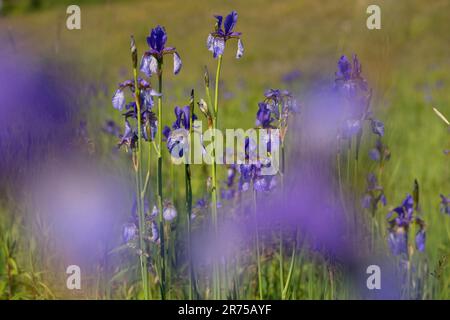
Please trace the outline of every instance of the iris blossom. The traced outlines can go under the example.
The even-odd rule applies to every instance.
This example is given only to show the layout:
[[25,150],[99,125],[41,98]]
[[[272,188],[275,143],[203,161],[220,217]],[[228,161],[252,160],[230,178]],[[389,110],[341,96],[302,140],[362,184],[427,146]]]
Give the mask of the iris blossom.
[[151,30],[150,34],[147,38],[147,42],[151,50],[145,52],[141,60],[140,69],[145,74],[149,77],[154,74],[159,72],[159,68],[163,61],[163,56],[169,54],[173,54],[173,71],[175,75],[179,73],[182,66],[182,62],[180,57],[175,47],[166,47],[167,38],[167,34],[163,26],[158,26]]
[[412,196],[408,194],[400,206],[393,209],[387,216],[390,225],[389,232],[388,241],[391,251],[395,255],[403,255],[408,256],[408,234],[410,225],[414,223],[419,226],[419,229],[415,236],[416,249],[422,253],[425,249],[426,234],[425,229],[425,222],[419,217],[414,215],[415,204]]
[[239,32],[235,32],[234,28],[237,22],[238,15],[236,11],[232,11],[223,22],[223,16],[217,15],[215,16],[216,20],[215,31],[209,34],[207,40],[207,46],[208,50],[212,52],[214,58],[223,55],[225,48],[226,42],[230,39],[238,39],[236,58],[238,59],[242,57],[244,52],[244,47],[241,38],[240,39],[241,33]]
[[[185,106],[181,108],[177,106],[174,109],[176,119],[172,126],[173,132],[167,125],[163,129],[163,134],[167,143],[167,147],[169,151],[172,155],[174,150],[179,152],[174,154],[179,157],[183,157],[184,151],[184,144],[188,143],[186,139],[188,131],[190,130],[191,120],[191,115],[190,106]],[[194,113],[192,116],[192,121],[196,120],[197,117]],[[181,132],[178,130],[185,130],[185,132]]]

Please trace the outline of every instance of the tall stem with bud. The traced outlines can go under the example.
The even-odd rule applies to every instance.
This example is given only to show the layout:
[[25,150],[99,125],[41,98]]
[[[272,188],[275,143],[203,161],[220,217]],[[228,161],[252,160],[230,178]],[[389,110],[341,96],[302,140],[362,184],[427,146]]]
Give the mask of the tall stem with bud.
[[160,285],[161,299],[165,300],[165,290],[166,275],[165,246],[164,219],[163,218],[163,202],[162,179],[162,72],[163,62],[162,57],[158,62],[158,90],[159,94],[158,98],[158,151],[159,149],[157,160],[157,202],[159,213],[159,221],[160,243]]
[[145,235],[146,231],[145,222],[144,204],[143,197],[145,196],[142,191],[143,190],[142,179],[142,141],[141,118],[140,90],[139,87],[137,73],[137,50],[133,36],[131,38],[131,50],[133,69],[133,73],[135,92],[135,99],[137,111],[138,147],[133,159],[136,178],[136,183],[137,193],[136,198],[139,221],[139,251],[141,276],[144,294],[144,298],[148,301],[149,297],[148,279],[147,260],[146,256],[147,252],[145,242]]

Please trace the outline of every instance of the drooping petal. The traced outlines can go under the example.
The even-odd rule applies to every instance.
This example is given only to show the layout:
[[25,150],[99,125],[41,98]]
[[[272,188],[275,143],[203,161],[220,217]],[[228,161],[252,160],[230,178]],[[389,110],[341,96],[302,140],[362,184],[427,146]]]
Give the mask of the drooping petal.
[[227,36],[232,31],[237,21],[238,16],[236,11],[232,11],[225,19],[224,24],[224,32]]
[[215,38],[213,42],[213,57],[216,58],[220,55],[223,55],[225,47],[225,42],[223,38]]
[[174,206],[172,205],[168,205],[163,211],[163,216],[166,221],[171,221],[176,218],[177,214],[177,212]]
[[157,60],[154,56],[149,54],[145,54],[142,58],[141,60],[140,67],[140,71],[144,73],[147,77],[151,77],[152,74],[157,72],[158,70],[158,64]]
[[114,108],[121,111],[124,108],[125,104],[125,97],[124,93],[122,89],[118,89],[114,95],[112,99],[112,103]]
[[171,129],[167,126],[166,126],[162,129],[162,133],[165,138],[168,139],[169,135],[170,135]]
[[387,205],[387,200],[384,194],[384,193],[380,196],[380,200],[384,207],[385,206]]
[[142,99],[144,109],[151,109],[153,106],[154,105],[152,91],[151,89],[146,89],[141,92],[141,101]]
[[159,240],[159,234],[158,227],[157,223],[153,220],[151,224],[151,231],[152,235],[151,237],[151,241],[156,242]]
[[151,73],[149,69],[150,58],[151,57],[147,55],[143,55],[141,59],[140,66],[139,68],[141,72],[142,72],[148,77],[152,76],[151,75]]
[[236,58],[236,59],[240,59],[243,56],[244,52],[244,47],[242,42],[241,39],[238,39],[237,49]]
[[214,36],[213,36],[210,34],[209,33],[206,43],[207,49],[212,52],[214,52]]
[[415,237],[416,246],[417,250],[421,252],[425,251],[426,234],[425,230],[422,229],[418,231]]
[[135,224],[133,223],[129,223],[123,226],[123,237],[124,243],[127,243],[131,241],[136,237],[138,230]]
[[150,56],[149,67],[150,72],[151,74],[159,72],[158,71],[158,63],[157,59],[153,56]]
[[150,94],[153,96],[159,97],[162,96],[162,93],[160,93],[153,89],[151,89]]
[[190,110],[190,106],[184,106],[182,110],[183,114],[182,121],[184,128],[188,130],[190,129],[190,120],[191,115]]
[[177,75],[180,71],[182,66],[182,62],[180,57],[178,53],[176,52],[175,51],[173,55],[174,61],[174,74]]

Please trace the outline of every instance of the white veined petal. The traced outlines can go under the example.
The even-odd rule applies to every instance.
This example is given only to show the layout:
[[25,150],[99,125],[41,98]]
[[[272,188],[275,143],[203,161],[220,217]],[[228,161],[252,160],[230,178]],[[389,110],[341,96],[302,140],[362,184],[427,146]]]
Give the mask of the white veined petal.
[[180,57],[178,53],[176,52],[175,51],[173,55],[174,61],[174,74],[177,75],[180,71],[182,66],[182,62]]
[[244,47],[242,42],[241,39],[238,39],[237,49],[236,58],[236,59],[240,59],[243,56],[244,52]]
[[214,58],[216,58],[220,55],[223,55],[225,47],[225,42],[223,38],[215,38],[214,41],[213,50],[213,54]]
[[158,72],[158,63],[157,59],[153,56],[150,56],[149,65],[149,69],[152,74]]
[[122,89],[118,89],[114,95],[112,99],[112,103],[114,108],[120,110],[121,110],[124,108],[125,104],[125,95]]
[[151,88],[150,93],[152,96],[156,96],[158,97],[162,96],[162,94],[153,89],[152,90]]
[[210,34],[209,33],[207,40],[207,44],[206,42],[208,50],[212,52],[214,51],[214,37]]
[[167,206],[163,211],[163,216],[166,221],[171,221],[176,218],[177,214],[175,207],[171,206]]
[[144,103],[144,105],[148,108],[152,108],[153,106],[153,96],[151,90],[152,89],[147,89],[143,91],[142,90],[142,95]]
[[147,77],[150,77],[152,73],[150,69],[150,62],[151,56],[145,55],[144,55],[141,60],[140,67],[140,71],[144,73]]

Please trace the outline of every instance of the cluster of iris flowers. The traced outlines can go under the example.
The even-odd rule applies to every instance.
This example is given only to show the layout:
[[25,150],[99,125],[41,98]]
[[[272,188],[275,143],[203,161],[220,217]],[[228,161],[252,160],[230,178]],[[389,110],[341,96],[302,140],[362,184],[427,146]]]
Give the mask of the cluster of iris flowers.
[[[120,138],[118,147],[124,146],[134,154],[140,152],[141,140],[153,144],[158,157],[162,156],[161,144],[156,141],[164,142],[171,156],[185,157],[186,134],[180,134],[179,129],[189,134],[197,117],[194,113],[194,91],[192,91],[190,103],[182,107],[176,106],[174,110],[175,119],[170,127],[160,124],[162,93],[152,89],[150,82],[137,76],[137,50],[132,37],[132,56],[135,74],[134,79],[121,82],[112,100],[113,107],[122,112],[125,128],[123,134],[119,134],[120,128],[112,121],[107,122],[104,131]],[[349,152],[356,141],[356,165],[364,126],[367,122],[375,139],[375,146],[368,152],[377,169],[367,175],[367,185],[361,201],[361,207],[370,211],[374,217],[379,207],[387,205],[387,199],[381,181],[384,166],[390,158],[390,151],[383,141],[385,130],[384,123],[373,117],[370,107],[372,92],[362,74],[362,67],[357,56],[353,55],[351,61],[344,55],[338,61],[334,88],[340,97],[339,104],[342,110],[336,135],[338,143],[347,142]],[[278,187],[277,178],[281,178],[281,188],[283,186],[285,141],[290,117],[300,110],[293,95],[288,90],[270,89],[264,93],[264,99],[258,103],[254,127],[268,131],[279,130],[280,142],[272,141],[269,133],[267,143],[267,154],[281,147],[283,165],[278,175],[261,175],[262,168],[271,164],[260,158],[256,163],[247,161],[256,157],[256,142],[249,137],[245,137],[245,163],[228,165],[226,180],[222,182],[220,195],[223,201],[232,200],[250,189],[256,192],[269,192]],[[176,207],[163,198],[160,190],[158,196],[163,206],[154,205],[151,211],[148,199],[142,198],[137,192],[130,219],[123,229],[123,241],[136,249],[140,256],[151,261],[146,240],[164,247],[164,221],[171,222],[177,217]],[[424,251],[426,238],[425,225],[418,202],[418,182],[415,196],[407,195],[401,205],[390,211],[387,217],[388,225],[388,245],[393,255],[409,258],[408,244],[411,227],[416,227],[415,244],[419,252]],[[162,68],[164,56],[173,55],[173,73],[178,75],[182,66],[181,58],[175,47],[166,47],[167,35],[164,27],[158,26],[151,30],[146,42],[150,49],[143,54],[139,69],[147,77],[158,76],[160,92],[162,87]],[[228,41],[237,40],[236,59],[243,57],[244,49],[240,32],[235,31],[237,13],[233,11],[225,17],[217,15],[214,30],[207,37],[207,48],[218,62],[216,83],[219,79],[222,58]],[[193,207],[190,166],[186,164],[186,208],[188,215],[188,232],[190,237],[190,220],[196,217],[196,213],[208,208],[212,209],[212,221],[217,224],[217,208],[222,206],[222,202],[217,201],[216,194],[218,188],[215,165],[208,180],[211,204],[206,196],[200,198]],[[206,100],[199,99],[198,105],[201,112],[207,118],[209,128],[216,128],[218,108],[218,82],[216,87],[213,104],[209,91],[209,74],[205,72]],[[161,297],[165,295],[164,283],[166,258],[162,248],[157,267],[161,283]],[[213,268],[214,297],[221,298],[219,269]],[[197,294],[194,266],[190,261],[190,298]],[[441,212],[450,214],[448,197],[441,195]],[[158,114],[154,110],[156,97],[159,103]],[[340,147],[338,147],[338,169],[340,170]],[[258,248],[258,276],[261,271]],[[133,98],[128,102],[126,95],[127,90]],[[162,172],[158,171],[158,181],[162,180]],[[142,182],[138,178],[137,183],[139,192]],[[143,270],[143,282],[147,281]],[[339,173],[340,188],[342,183]],[[259,282],[261,298],[262,290]]]

